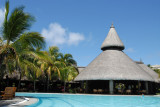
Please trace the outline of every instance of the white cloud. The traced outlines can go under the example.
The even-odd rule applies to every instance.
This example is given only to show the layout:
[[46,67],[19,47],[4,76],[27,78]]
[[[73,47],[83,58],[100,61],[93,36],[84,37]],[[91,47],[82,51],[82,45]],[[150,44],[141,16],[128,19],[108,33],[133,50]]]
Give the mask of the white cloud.
[[55,45],[59,45],[60,43],[60,45],[65,43],[66,41],[65,37],[66,39],[66,30],[65,29],[61,27],[62,26],[57,23],[53,23],[55,24],[50,24],[48,29],[44,29],[42,30],[42,34],[46,39],[47,42],[49,42],[49,44]]
[[5,14],[5,9],[0,9],[0,28],[2,25],[4,20]]
[[83,37],[85,36],[79,33],[72,32],[68,32],[67,29],[63,28],[60,24],[56,23],[52,23],[48,26],[50,27],[47,29],[43,28],[45,29],[42,29],[42,34],[46,39],[47,44],[51,46],[56,45],[61,45],[65,44],[72,45],[78,45],[80,41],[84,40],[85,38]]
[[80,41],[84,40],[84,36],[82,34],[78,33],[71,32],[70,34],[69,32],[69,37],[68,44],[71,45],[78,45],[79,41]]

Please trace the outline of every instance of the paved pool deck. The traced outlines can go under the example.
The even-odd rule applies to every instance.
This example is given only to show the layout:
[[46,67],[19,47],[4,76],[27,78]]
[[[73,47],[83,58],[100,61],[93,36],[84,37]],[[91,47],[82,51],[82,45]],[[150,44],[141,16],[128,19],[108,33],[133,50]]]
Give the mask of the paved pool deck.
[[11,100],[0,100],[0,107],[22,107],[36,103],[38,100],[37,98],[30,98],[26,97],[28,98],[24,97],[16,97]]

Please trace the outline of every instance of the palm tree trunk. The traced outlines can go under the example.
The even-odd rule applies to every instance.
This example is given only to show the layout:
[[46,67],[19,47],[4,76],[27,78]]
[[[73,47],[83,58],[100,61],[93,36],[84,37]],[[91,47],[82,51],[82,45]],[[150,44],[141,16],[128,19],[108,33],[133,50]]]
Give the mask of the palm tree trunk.
[[44,81],[43,84],[44,84],[43,89],[44,92],[46,92],[46,81]]
[[47,86],[47,93],[49,90],[49,77],[48,75]]
[[64,91],[65,93],[66,86],[66,82],[64,80]]
[[7,46],[8,46],[10,41],[8,39],[7,42]]
[[[21,72],[19,71],[20,74],[19,83],[18,83],[18,90],[20,90],[20,85],[21,85]],[[20,69],[19,69],[20,70]]]
[[34,93],[36,90],[36,81],[34,79]]

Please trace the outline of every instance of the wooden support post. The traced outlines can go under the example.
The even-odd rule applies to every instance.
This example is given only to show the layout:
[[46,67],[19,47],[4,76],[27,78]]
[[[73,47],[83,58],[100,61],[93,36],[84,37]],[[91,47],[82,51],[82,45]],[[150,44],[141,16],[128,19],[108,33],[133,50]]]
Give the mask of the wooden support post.
[[140,81],[138,81],[138,94],[140,94]]
[[88,93],[88,85],[89,85],[87,80],[86,82],[86,87],[85,92]]
[[148,86],[148,81],[145,82],[146,93],[148,94],[149,93]]
[[114,94],[114,81],[113,80],[109,80],[109,92],[110,94]]

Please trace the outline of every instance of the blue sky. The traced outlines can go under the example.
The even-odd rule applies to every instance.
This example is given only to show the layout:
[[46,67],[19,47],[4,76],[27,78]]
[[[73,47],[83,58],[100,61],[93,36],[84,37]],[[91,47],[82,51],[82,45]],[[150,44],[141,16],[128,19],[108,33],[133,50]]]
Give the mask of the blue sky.
[[[102,52],[100,48],[102,43],[107,35],[111,24],[113,22],[116,30],[121,39],[125,46],[124,52],[130,57],[134,60],[138,61],[141,59],[146,64],[152,64],[150,65],[160,64],[160,0],[78,0],[18,0],[10,0],[10,11],[15,7],[23,5],[25,6],[25,11],[32,14],[36,18],[36,22],[33,25],[30,31],[37,31],[41,33],[45,37],[47,42],[46,46],[48,47],[54,45],[59,46],[61,52],[66,53],[71,53],[78,64],[78,66],[86,66],[97,56]],[[0,25],[2,22],[4,10],[5,0],[0,0]]]

